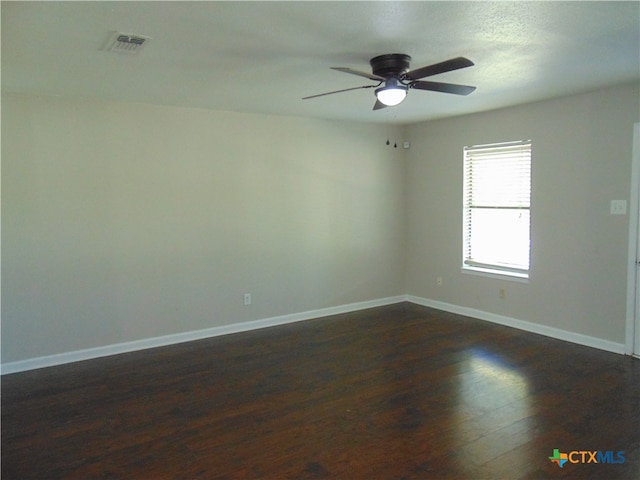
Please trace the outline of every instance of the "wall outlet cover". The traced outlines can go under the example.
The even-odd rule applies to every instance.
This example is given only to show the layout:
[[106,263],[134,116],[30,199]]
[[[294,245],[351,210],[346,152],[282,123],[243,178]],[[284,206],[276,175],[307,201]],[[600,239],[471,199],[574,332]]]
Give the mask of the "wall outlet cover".
[[625,200],[611,200],[610,209],[610,213],[613,215],[626,215],[627,211],[627,201]]

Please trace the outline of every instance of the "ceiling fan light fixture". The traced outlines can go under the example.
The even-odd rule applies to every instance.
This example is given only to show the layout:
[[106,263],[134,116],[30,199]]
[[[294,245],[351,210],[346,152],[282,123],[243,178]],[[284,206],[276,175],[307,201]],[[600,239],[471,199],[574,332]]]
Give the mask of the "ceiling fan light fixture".
[[[354,90],[369,88],[375,88],[376,101],[372,110],[379,110],[389,106],[396,106],[403,102],[407,95],[409,89],[415,89],[419,91],[430,91],[460,95],[468,95],[476,89],[472,86],[422,80],[424,78],[472,66],[475,64],[465,57],[457,57],[438,63],[411,70],[410,65],[410,55],[394,53],[376,56],[370,60],[372,73],[353,69],[348,67],[331,67],[331,69],[341,72],[362,77],[378,82],[377,85],[366,85],[344,89],[303,97],[303,100]],[[384,83],[384,87],[378,88]]]
[[378,100],[383,104],[387,106],[395,106],[401,103],[406,98],[407,92],[407,86],[399,85],[396,79],[390,78],[387,81],[385,86],[375,90],[375,94]]

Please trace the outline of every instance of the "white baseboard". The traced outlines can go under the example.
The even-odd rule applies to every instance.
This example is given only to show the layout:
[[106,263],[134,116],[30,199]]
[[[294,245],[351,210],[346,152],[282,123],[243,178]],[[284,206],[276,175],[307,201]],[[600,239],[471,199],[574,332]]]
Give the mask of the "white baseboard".
[[2,375],[43,368],[119,354],[192,341],[224,335],[291,323],[345,313],[407,301],[407,295],[400,296],[390,297],[291,314],[193,331],[109,345],[52,355],[5,363],[0,366],[0,371]]
[[425,298],[408,295],[406,301],[420,305],[434,308],[440,310],[475,318],[510,327],[581,345],[599,349],[615,353],[622,354],[626,354],[626,345],[560,329],[552,327],[486,312],[480,310],[459,306]]
[[2,375],[103,357],[219,336],[281,325],[355,311],[407,301],[416,304],[495,323],[569,342],[620,354],[626,354],[626,345],[589,336],[470,308],[410,295],[396,296],[280,316],[164,336],[46,356],[2,364],[0,370]]

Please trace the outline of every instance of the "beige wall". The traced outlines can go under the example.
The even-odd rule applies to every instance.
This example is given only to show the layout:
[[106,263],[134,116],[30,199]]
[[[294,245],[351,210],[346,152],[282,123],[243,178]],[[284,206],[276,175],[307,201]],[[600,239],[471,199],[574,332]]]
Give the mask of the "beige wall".
[[[628,233],[628,216],[610,215],[610,200],[629,199],[633,124],[639,120],[639,93],[637,85],[629,85],[490,112],[413,125],[404,134],[413,143],[407,161],[407,290],[411,295],[535,323],[624,344]],[[532,139],[532,182],[531,271],[528,285],[461,273],[462,237],[462,152],[464,146],[516,140]],[[437,276],[443,277],[443,286],[437,287]],[[499,298],[499,289],[505,289],[505,299]]]
[[[404,293],[404,152],[384,146],[388,128],[381,126],[86,100],[68,100],[42,97],[4,96],[2,106],[2,187],[3,191],[2,294],[2,363],[8,362],[393,296]],[[243,306],[243,292],[252,293],[252,306]]]
[[[496,314],[615,342],[624,343],[628,217],[609,215],[610,199],[629,199],[633,123],[639,121],[639,89],[636,84],[495,111],[412,125],[391,133],[411,142],[411,150],[386,148],[387,127],[382,126],[87,100],[5,95],[2,104],[2,363],[10,362],[405,294]],[[533,142],[532,249],[531,280],[525,284],[461,274],[462,148],[466,145],[532,138]],[[242,293],[251,292],[254,304],[243,306]],[[436,277],[443,276],[444,286],[436,286]]]

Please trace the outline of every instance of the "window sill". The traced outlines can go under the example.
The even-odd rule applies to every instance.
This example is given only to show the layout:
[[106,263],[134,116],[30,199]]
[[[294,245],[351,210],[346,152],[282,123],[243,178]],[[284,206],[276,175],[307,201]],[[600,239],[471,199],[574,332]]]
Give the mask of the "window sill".
[[529,283],[529,275],[525,274],[485,268],[473,267],[462,267],[460,271],[464,274],[489,278],[511,281],[521,283]]

